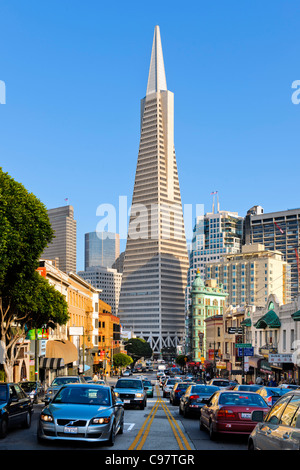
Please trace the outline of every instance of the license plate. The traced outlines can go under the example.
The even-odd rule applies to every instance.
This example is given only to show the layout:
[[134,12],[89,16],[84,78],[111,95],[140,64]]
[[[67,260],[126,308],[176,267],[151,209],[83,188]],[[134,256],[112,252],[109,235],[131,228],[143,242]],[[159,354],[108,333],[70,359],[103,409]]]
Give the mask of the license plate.
[[128,400],[124,399],[123,402],[126,403],[130,403],[130,400]]
[[251,417],[251,413],[241,413],[241,417],[243,418],[250,419]]
[[76,427],[65,427],[64,429],[64,433],[75,434],[77,434],[78,431]]

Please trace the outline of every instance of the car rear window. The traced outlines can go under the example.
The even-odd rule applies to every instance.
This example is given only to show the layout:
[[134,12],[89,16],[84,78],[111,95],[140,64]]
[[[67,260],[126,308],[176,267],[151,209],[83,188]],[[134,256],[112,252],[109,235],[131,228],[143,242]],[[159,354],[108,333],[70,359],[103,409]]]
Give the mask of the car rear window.
[[262,397],[254,392],[249,394],[245,393],[241,394],[242,393],[226,393],[220,394],[219,403],[220,404],[224,405],[239,406],[251,406],[266,407],[266,404]]
[[176,388],[176,390],[185,390],[191,385],[188,383],[180,383]]

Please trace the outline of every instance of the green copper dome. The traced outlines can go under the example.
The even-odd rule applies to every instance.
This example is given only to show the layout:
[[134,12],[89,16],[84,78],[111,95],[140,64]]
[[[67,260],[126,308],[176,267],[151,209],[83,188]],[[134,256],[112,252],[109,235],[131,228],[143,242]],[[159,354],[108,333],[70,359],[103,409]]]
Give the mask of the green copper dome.
[[200,272],[201,271],[197,271],[195,279],[192,285],[192,288],[203,287],[205,286],[204,282],[201,277]]

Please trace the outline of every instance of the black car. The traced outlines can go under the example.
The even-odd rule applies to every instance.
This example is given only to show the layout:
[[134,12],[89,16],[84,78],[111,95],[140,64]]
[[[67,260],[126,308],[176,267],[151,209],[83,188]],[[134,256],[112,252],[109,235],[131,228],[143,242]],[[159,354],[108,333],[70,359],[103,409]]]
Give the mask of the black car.
[[192,414],[196,414],[200,415],[201,409],[204,405],[209,397],[216,391],[220,389],[216,386],[200,384],[195,384],[197,385],[192,385],[187,388],[185,392],[181,397],[179,405],[179,413],[184,415],[186,417]]
[[17,383],[22,389],[31,399],[33,403],[38,403],[38,402],[43,400],[45,394],[45,390],[40,381],[26,381],[22,382]]
[[170,402],[172,405],[176,405],[179,404],[181,396],[185,393],[187,388],[191,385],[193,385],[193,383],[189,382],[179,382],[174,385],[173,389],[170,394]]
[[4,438],[7,434],[9,428],[17,425],[21,425],[25,428],[30,428],[31,424],[31,417],[33,410],[33,405],[30,398],[21,388],[18,383],[0,383],[0,438]]

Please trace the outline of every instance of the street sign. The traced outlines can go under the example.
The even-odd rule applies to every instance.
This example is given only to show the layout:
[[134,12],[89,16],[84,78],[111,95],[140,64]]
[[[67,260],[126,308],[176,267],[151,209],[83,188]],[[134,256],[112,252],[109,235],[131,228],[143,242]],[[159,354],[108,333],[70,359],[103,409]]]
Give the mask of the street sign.
[[250,343],[236,343],[235,346],[235,348],[251,348],[252,346],[252,344]]
[[243,328],[241,327],[228,327],[228,333],[231,334],[243,334]]
[[248,348],[244,347],[246,348],[238,348],[238,355],[239,357],[248,356],[253,356],[254,354],[254,348],[252,347],[246,347]]

